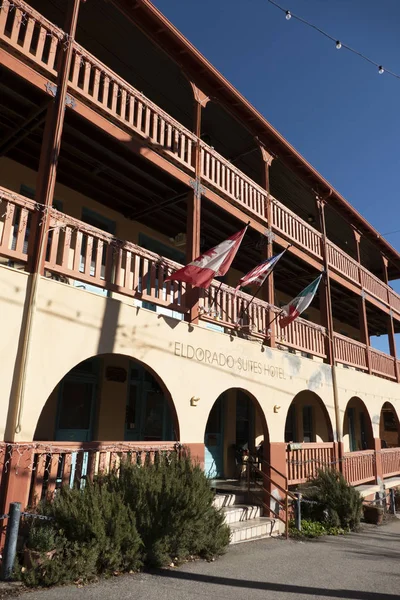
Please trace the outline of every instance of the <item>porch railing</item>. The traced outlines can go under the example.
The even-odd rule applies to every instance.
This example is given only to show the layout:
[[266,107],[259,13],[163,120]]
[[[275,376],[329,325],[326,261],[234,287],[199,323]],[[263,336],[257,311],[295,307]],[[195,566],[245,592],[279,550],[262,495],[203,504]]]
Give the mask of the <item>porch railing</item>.
[[297,448],[293,445],[287,452],[287,459],[288,481],[289,485],[297,485],[305,482],[317,475],[318,469],[324,468],[334,469],[338,467],[334,443],[300,443]]
[[400,475],[400,448],[386,448],[381,450],[382,471],[385,478],[396,476]]
[[367,369],[366,350],[366,345],[335,332],[334,337],[334,348],[336,361],[342,364],[352,366],[359,369],[365,370]]
[[355,486],[363,484],[375,480],[375,450],[365,450],[358,452],[349,452],[344,454],[343,459],[343,474],[348,482]]
[[[8,488],[14,490],[18,489],[19,496],[24,500],[25,504],[32,507],[45,497],[52,497],[58,488],[62,485],[82,487],[88,480],[92,481],[95,476],[118,468],[123,460],[143,466],[154,462],[158,456],[180,452],[180,445],[174,442],[94,442],[78,443],[56,442],[31,442],[9,445],[5,453],[5,469]],[[3,502],[5,494],[3,489]]]
[[[190,174],[194,174],[193,147],[199,143],[201,158],[201,177],[204,183],[216,189],[232,202],[266,222],[266,202],[269,197],[272,204],[272,221],[268,226],[321,262],[321,234],[280,202],[268,195],[266,191],[209,146],[197,139],[195,135],[161,109],[81,46],[74,41],[72,67],[70,72],[69,89],[86,102],[154,146],[160,152],[177,163]],[[24,59],[33,64],[54,81],[56,74],[57,55],[64,50],[69,41],[63,31],[48,21],[39,13],[22,0],[2,0],[0,15],[0,41],[22,55]],[[384,283],[331,242],[328,242],[328,258],[330,266],[336,271],[400,314],[400,296]]]

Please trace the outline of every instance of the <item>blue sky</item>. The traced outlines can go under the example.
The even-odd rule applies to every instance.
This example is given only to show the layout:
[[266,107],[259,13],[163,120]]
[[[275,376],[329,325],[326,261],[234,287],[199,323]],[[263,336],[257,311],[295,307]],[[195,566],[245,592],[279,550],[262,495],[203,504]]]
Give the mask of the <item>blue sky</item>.
[[[186,36],[324,176],[339,191],[383,234],[400,229],[400,216],[398,178],[400,171],[400,117],[400,81],[386,74],[379,75],[376,68],[344,49],[337,50],[334,43],[293,19],[287,21],[284,14],[264,0],[152,0],[155,4]],[[282,0],[281,4],[389,69],[400,74],[400,0]],[[396,249],[400,250],[400,231],[386,237]],[[373,344],[386,350],[386,341],[382,337]],[[393,287],[400,292],[400,282],[394,282]]]

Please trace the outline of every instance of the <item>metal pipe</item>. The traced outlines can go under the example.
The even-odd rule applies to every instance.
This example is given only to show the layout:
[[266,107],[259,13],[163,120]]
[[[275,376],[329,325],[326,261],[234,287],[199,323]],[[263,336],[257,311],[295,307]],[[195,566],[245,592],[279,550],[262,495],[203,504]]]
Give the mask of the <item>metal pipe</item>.
[[1,580],[5,581],[12,579],[16,554],[20,519],[21,515],[21,503],[17,502],[10,503],[10,504],[4,551],[2,559],[1,576]]

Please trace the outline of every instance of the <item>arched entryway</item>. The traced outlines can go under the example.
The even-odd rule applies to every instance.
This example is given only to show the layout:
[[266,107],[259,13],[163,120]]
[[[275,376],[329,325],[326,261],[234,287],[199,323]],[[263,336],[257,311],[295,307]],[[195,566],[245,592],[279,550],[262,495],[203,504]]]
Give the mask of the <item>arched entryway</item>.
[[368,411],[363,401],[358,397],[352,397],[346,406],[343,425],[343,438],[344,452],[360,451],[374,448],[374,439],[371,419]]
[[232,388],[222,393],[215,402],[210,412],[205,431],[205,471],[207,476],[211,478],[237,478],[240,474],[240,457],[246,452],[266,458],[269,447],[268,431],[265,416],[257,400],[248,392],[239,388]]
[[380,417],[380,436],[382,448],[400,447],[400,424],[398,416],[395,409],[391,403],[385,402],[382,407]]
[[142,363],[127,356],[110,354],[90,358],[77,365],[66,374],[53,391],[46,403],[39,418],[34,436],[35,440],[46,441],[50,440],[78,442],[99,441],[179,441],[179,428],[176,412],[170,393],[155,372]]
[[285,443],[310,443],[333,442],[333,431],[331,421],[327,410],[321,398],[315,393],[309,390],[305,390],[298,393],[294,398],[288,410],[285,426]]

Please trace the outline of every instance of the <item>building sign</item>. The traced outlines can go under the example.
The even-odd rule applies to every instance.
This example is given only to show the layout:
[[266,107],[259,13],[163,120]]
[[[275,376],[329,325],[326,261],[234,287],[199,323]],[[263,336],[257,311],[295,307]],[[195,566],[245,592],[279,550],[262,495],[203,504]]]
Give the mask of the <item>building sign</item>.
[[212,366],[219,366],[238,373],[252,373],[278,379],[285,379],[284,373],[284,369],[270,364],[256,361],[241,357],[236,358],[229,354],[229,355],[219,352],[212,352],[211,350],[193,346],[179,342],[175,342],[174,352],[175,356],[198,362]]

